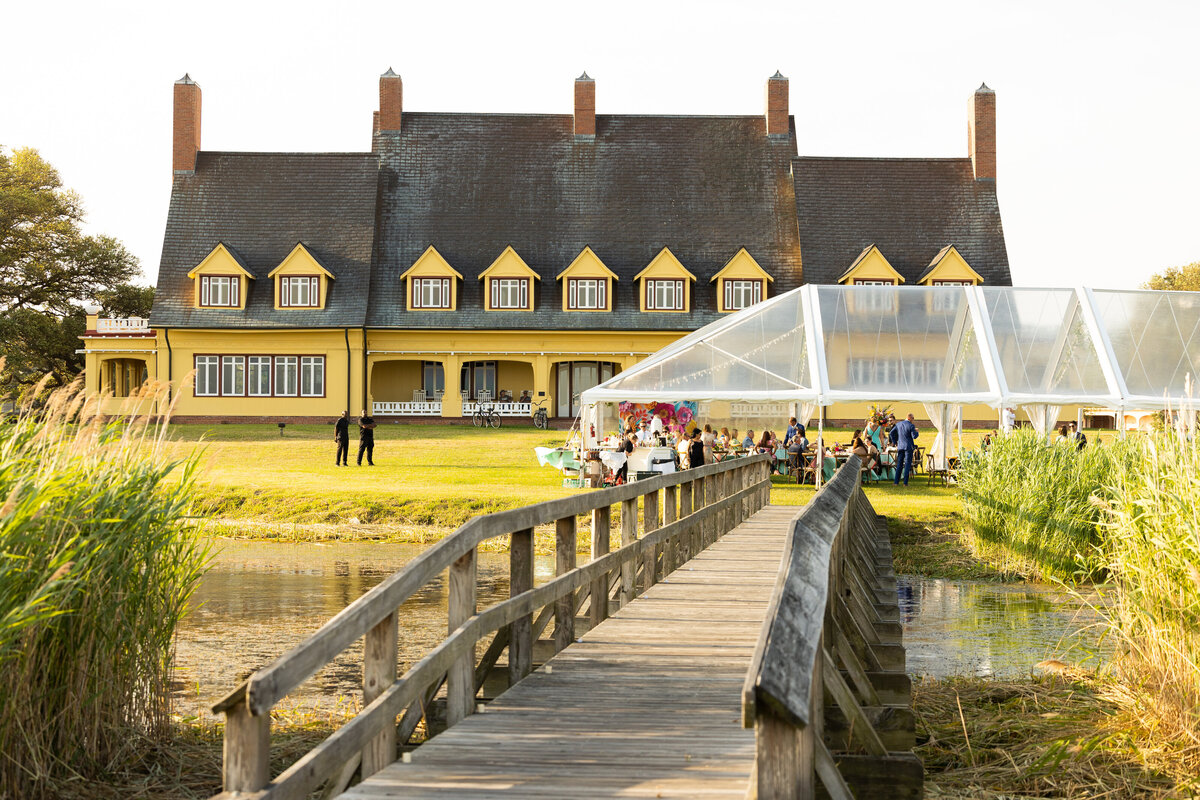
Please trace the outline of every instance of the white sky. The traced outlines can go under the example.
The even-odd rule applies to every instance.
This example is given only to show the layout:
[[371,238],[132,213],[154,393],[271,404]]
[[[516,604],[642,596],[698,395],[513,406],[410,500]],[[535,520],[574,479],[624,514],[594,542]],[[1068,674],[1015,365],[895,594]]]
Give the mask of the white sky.
[[597,80],[597,113],[761,114],[765,79],[777,69],[788,75],[801,155],[888,156],[966,156],[966,99],[983,80],[997,92],[999,194],[1014,284],[1135,287],[1156,271],[1200,259],[1200,68],[1195,61],[1200,5],[1194,2],[803,2],[414,3],[242,2],[164,3],[24,2],[6,5],[0,62],[0,145],[37,147],[87,203],[91,229],[119,237],[140,259],[149,282],[156,274],[170,193],[172,83],[186,71],[203,87],[202,147],[209,150],[367,151],[378,76],[390,65],[403,76],[407,110],[571,113],[573,80],[584,68]]

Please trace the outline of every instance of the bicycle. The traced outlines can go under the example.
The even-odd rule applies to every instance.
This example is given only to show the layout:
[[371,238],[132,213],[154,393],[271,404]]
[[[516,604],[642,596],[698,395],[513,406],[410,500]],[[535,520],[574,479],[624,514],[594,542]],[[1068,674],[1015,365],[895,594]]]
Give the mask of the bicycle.
[[548,429],[549,425],[548,416],[548,412],[545,406],[545,398],[534,403],[536,409],[533,415],[533,423],[537,429]]
[[490,427],[500,429],[503,420],[495,409],[494,403],[485,406],[481,400],[477,405],[472,417],[472,422],[475,427]]

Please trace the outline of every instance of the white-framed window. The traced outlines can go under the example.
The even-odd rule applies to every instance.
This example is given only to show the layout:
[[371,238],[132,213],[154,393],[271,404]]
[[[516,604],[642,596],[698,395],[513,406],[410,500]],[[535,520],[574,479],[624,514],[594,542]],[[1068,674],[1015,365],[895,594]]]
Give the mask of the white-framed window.
[[[880,290],[868,290],[855,294],[854,303],[855,309],[863,311],[892,311],[894,307],[894,293]],[[853,285],[858,286],[881,287],[892,287],[896,285],[893,281],[883,280],[855,280]]]
[[219,356],[201,356],[194,357],[194,396],[219,396]]
[[[931,311],[948,312],[957,311],[960,300],[958,292],[932,292]],[[968,286],[974,285],[970,280],[933,280],[930,285],[937,287]]]
[[676,311],[685,310],[685,281],[681,280],[647,279],[646,284],[646,309],[651,310]]
[[300,395],[306,397],[319,397],[324,396],[324,364],[325,360],[323,356],[302,356],[300,360]]
[[451,278],[411,278],[412,292],[412,307],[424,309],[449,309],[451,305]]
[[726,311],[733,311],[743,309],[762,301],[763,280],[724,280],[724,306]]
[[319,307],[320,301],[319,276],[285,276],[280,278],[280,306],[288,308],[312,308]]
[[271,374],[272,360],[271,356],[248,356],[247,361],[247,392],[248,396],[262,397],[271,396]]
[[439,399],[445,390],[445,381],[444,368],[441,362],[425,361],[423,365],[423,385],[425,400],[430,401]]
[[200,280],[200,300],[199,305],[203,307],[238,307],[240,279],[236,276],[213,276],[201,275]]
[[294,356],[276,356],[275,361],[275,396],[296,396],[298,392],[298,358]]
[[245,356],[222,356],[221,396],[245,396]]
[[529,309],[529,288],[530,280],[526,278],[494,278],[490,280],[491,304],[491,309]]
[[588,310],[607,308],[606,298],[607,279],[582,279],[568,278],[568,308]]

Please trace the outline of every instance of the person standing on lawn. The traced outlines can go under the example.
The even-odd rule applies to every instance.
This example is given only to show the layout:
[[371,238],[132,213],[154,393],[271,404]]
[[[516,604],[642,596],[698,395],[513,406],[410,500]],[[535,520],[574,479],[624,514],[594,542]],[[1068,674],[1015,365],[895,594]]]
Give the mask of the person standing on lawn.
[[376,426],[375,420],[369,416],[367,410],[363,409],[358,422],[360,434],[360,441],[357,459],[357,465],[361,467],[364,453],[366,453],[368,465],[373,466],[373,456],[374,438],[373,431]]
[[341,416],[335,423],[335,434],[334,438],[336,443],[335,465],[348,465],[349,433],[349,415],[348,410],[344,410]]
[[895,474],[893,481],[894,485],[899,485],[902,478],[905,486],[907,486],[913,463],[915,441],[919,436],[914,419],[914,415],[910,413],[907,418],[895,423],[889,436],[889,440],[897,449],[896,455]]

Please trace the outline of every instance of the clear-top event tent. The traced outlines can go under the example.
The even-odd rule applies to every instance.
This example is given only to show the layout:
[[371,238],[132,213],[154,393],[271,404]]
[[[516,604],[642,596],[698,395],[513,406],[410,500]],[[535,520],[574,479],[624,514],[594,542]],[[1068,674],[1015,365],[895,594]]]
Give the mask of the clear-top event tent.
[[1061,405],[1153,409],[1179,406],[1200,371],[1200,292],[957,286],[920,287],[809,285],[770,299],[701,328],[581,395],[586,414],[596,421],[598,408],[621,402],[716,402],[793,403],[799,417],[810,418],[816,407],[847,401],[923,402],[939,432],[955,427],[962,405],[983,404],[998,408],[1022,406],[1042,433],[1053,426]]

